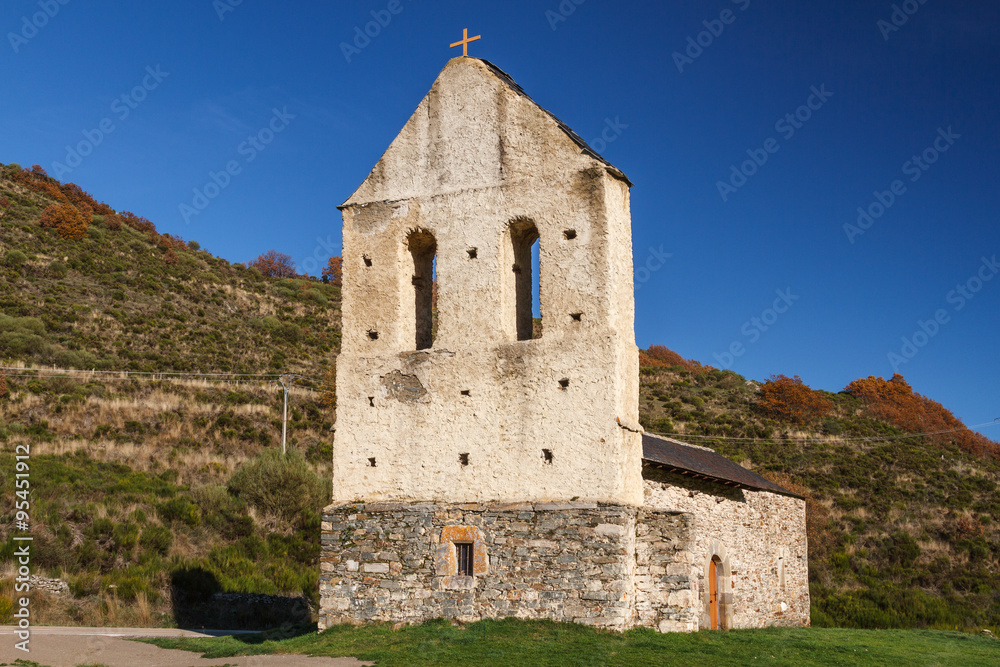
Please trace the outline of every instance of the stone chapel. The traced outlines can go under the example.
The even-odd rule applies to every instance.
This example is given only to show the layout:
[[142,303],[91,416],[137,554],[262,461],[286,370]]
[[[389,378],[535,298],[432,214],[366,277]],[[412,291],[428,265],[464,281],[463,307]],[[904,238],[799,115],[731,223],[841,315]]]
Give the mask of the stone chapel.
[[[669,631],[809,624],[805,500],[707,449],[643,433],[638,421],[638,353],[635,342],[629,180],[556,117],[538,105],[504,72],[486,60],[458,56],[448,63],[407,123],[355,193],[343,205],[342,351],[337,362],[338,413],[334,445],[333,502],[323,511],[319,627],[376,621],[417,623],[440,616],[470,621],[507,616],[570,621],[618,630],[643,625]],[[533,275],[532,248],[537,243],[538,275]],[[533,319],[537,292],[542,326]]]

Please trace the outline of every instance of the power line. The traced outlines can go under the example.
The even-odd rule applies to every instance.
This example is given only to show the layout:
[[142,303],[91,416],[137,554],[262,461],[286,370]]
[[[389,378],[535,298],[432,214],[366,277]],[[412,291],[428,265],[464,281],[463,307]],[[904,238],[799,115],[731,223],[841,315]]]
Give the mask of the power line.
[[[728,441],[739,442],[761,442],[819,444],[831,443],[832,439],[800,438],[781,438],[735,437],[673,433],[668,434],[654,433],[656,435],[691,439]],[[865,438],[836,438],[836,442],[880,442],[924,436],[970,431],[974,429],[989,426],[994,426],[1000,424],[1000,417],[992,421],[963,428],[921,433],[911,433],[902,435]]]
[[7,377],[68,377],[72,379],[94,379],[98,377],[103,381],[124,380],[132,379],[150,381],[157,381],[161,379],[195,379],[228,384],[241,384],[249,382],[279,382],[282,377],[289,378],[294,386],[310,391],[317,391],[311,387],[296,383],[297,379],[318,383],[317,379],[294,373],[259,374],[247,373],[216,373],[198,372],[106,370],[102,371],[94,370],[88,371],[76,369],[30,368],[6,367],[0,366],[0,372],[4,372]]

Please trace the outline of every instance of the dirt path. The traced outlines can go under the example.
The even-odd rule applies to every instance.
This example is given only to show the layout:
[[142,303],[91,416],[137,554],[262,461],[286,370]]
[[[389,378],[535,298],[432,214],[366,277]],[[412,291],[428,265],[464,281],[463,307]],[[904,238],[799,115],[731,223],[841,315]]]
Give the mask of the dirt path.
[[200,637],[211,636],[218,633],[204,634],[185,630],[163,629],[50,627],[32,627],[29,653],[15,649],[15,627],[0,625],[0,665],[19,659],[35,662],[44,667],[71,667],[94,664],[110,667],[220,667],[227,665],[235,667],[357,667],[374,663],[358,661],[354,658],[326,658],[291,655],[251,656],[204,660],[197,653],[163,649],[147,644],[129,641],[123,637]]

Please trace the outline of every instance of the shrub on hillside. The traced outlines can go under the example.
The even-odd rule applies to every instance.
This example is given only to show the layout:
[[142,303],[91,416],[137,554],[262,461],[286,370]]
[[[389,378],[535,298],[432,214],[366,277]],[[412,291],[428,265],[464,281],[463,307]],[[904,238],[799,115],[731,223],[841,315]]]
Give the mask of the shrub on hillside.
[[107,215],[114,212],[112,208],[103,202],[99,203],[88,193],[74,183],[67,183],[60,186],[60,190],[68,202],[78,208],[82,213],[89,214]]
[[330,366],[324,373],[320,390],[319,402],[325,409],[334,410],[337,404],[336,389],[336,362],[334,358],[333,362]]
[[936,433],[932,438],[938,442],[953,441],[966,450],[981,456],[988,453],[998,456],[998,449],[995,443],[980,434],[971,431],[949,411],[940,404],[913,391],[902,375],[897,373],[888,381],[880,377],[871,376],[853,381],[844,390],[864,402],[867,416],[883,420],[910,433]]
[[0,399],[6,399],[10,397],[10,393],[5,375],[2,373],[0,373]]
[[122,217],[115,213],[112,213],[105,216],[104,221],[105,226],[112,231],[120,231],[123,226]]
[[63,263],[58,261],[54,261],[49,264],[48,269],[51,276],[58,279],[66,278],[68,271],[67,266]]
[[320,510],[330,498],[327,482],[316,475],[299,452],[293,450],[284,455],[279,450],[266,450],[256,457],[240,466],[232,475],[227,486],[229,492],[261,511],[288,520],[292,520]]
[[799,376],[789,377],[782,375],[773,375],[760,388],[760,398],[759,407],[765,413],[779,420],[801,424],[826,416],[833,409],[833,402],[818,392],[805,385]]
[[677,353],[662,345],[652,345],[645,351],[640,350],[639,354],[640,362],[640,367],[660,367],[664,368],[675,367],[698,374],[713,370],[711,366],[703,366],[700,362],[693,360],[687,360]]
[[141,232],[156,234],[156,229],[155,224],[143,217],[138,216],[128,210],[119,214],[126,226]]
[[296,276],[296,267],[290,256],[272,249],[262,254],[255,259],[249,262],[249,266],[258,270],[263,276],[284,278]]
[[342,286],[342,268],[343,262],[342,258],[338,256],[339,257],[331,257],[328,262],[328,264],[322,271],[322,276],[324,281],[337,286]]
[[44,210],[40,220],[41,227],[54,228],[57,234],[66,239],[75,239],[83,237],[87,232],[89,225],[89,221],[77,208],[70,204],[56,204],[48,207]]
[[293,323],[285,323],[280,325],[277,329],[272,332],[275,336],[291,343],[297,343],[302,337],[302,332],[301,328]]
[[148,551],[163,556],[167,555],[172,545],[173,537],[171,530],[163,526],[150,525],[143,528],[139,538],[139,545]]
[[198,507],[189,499],[182,496],[178,496],[167,501],[161,504],[157,507],[157,512],[163,521],[169,522],[174,521],[179,521],[191,526],[197,525],[201,520],[201,514]]
[[[58,185],[58,181],[49,177],[40,166],[35,165],[31,171],[21,168],[16,165],[8,165],[7,169],[8,177],[13,181],[22,185],[35,192],[41,193],[61,202],[67,202],[67,198]],[[16,170],[11,168],[16,166]]]
[[22,252],[18,250],[13,250],[6,253],[4,257],[4,264],[9,267],[14,268],[18,268],[24,264],[27,260],[27,256]]

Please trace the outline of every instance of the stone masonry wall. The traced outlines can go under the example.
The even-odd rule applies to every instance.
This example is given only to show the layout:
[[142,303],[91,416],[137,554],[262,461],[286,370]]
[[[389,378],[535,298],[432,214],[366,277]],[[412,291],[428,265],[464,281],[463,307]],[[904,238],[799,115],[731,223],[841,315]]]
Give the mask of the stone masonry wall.
[[700,628],[708,628],[707,567],[713,555],[717,555],[723,563],[725,571],[719,585],[721,613],[730,628],[748,628],[809,625],[809,603],[807,545],[804,500],[772,493],[737,489],[647,468],[644,472],[646,508],[689,513],[695,517],[691,527],[691,547],[696,579],[691,588],[699,597]]
[[[544,618],[622,630],[634,625],[636,594],[634,589],[637,509],[626,506],[568,502],[564,503],[443,505],[439,504],[372,503],[331,506],[324,511],[323,522],[320,589],[320,629],[341,623],[361,623],[375,621],[416,623],[436,617],[450,617],[465,621],[503,617]],[[442,536],[474,544],[476,553],[475,576],[460,576],[455,572],[454,549]],[[674,527],[666,519],[655,526],[667,541]]]
[[638,511],[636,530],[636,625],[655,628],[662,632],[690,632],[699,630],[700,615],[696,556],[690,547],[695,521],[694,514],[652,510],[645,508]]

